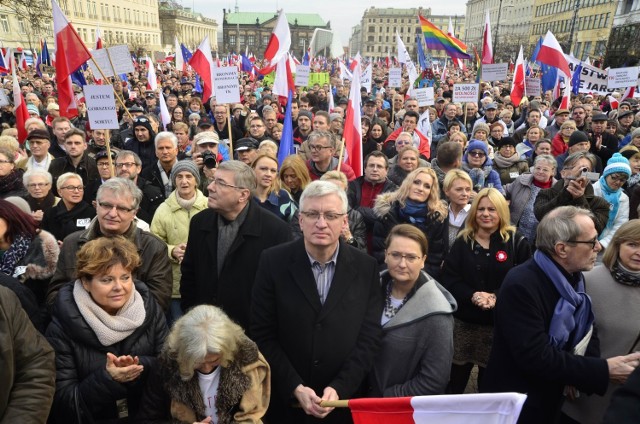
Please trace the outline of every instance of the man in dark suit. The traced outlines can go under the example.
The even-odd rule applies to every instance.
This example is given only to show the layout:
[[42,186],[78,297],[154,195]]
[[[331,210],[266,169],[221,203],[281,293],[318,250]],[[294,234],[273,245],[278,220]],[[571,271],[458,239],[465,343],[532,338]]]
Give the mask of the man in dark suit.
[[252,335],[272,368],[272,394],[267,419],[274,423],[352,423],[348,409],[336,409],[319,406],[322,400],[348,399],[363,394],[359,390],[378,350],[381,334],[380,324],[382,305],[378,274],[375,259],[340,241],[341,229],[347,225],[347,199],[344,191],[325,181],[315,181],[304,190],[300,203],[300,222],[303,238],[265,251],[260,259],[252,301]]
[[290,240],[292,231],[285,222],[253,201],[252,192],[256,189],[257,183],[253,170],[241,161],[226,161],[219,164],[214,179],[208,187],[208,209],[197,214],[191,219],[188,241],[181,268],[182,275],[180,289],[182,310],[185,312],[192,307],[202,304],[211,304],[223,308],[228,315],[241,326],[248,330],[251,295],[257,267],[257,259],[263,250]]

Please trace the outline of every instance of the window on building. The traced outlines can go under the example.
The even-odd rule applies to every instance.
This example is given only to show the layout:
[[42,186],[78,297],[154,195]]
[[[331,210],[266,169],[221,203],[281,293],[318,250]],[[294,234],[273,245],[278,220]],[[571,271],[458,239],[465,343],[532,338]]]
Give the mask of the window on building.
[[245,35],[239,35],[239,42],[241,47],[245,46]]
[[576,42],[576,48],[575,46],[576,51],[576,55],[577,53],[578,57],[580,57],[580,53],[582,48],[582,42],[578,42],[577,44]]
[[375,27],[373,26],[369,26],[368,28],[368,32],[375,32]]
[[370,42],[374,42],[374,36],[368,36],[367,41]]
[[6,15],[0,15],[0,27],[3,33],[8,33],[10,29],[9,24],[8,16]]
[[268,35],[263,35],[262,38],[262,45],[266,45],[265,46],[268,44],[270,36]]
[[229,43],[231,49],[236,43],[236,36],[234,35],[230,35],[229,38]]
[[607,13],[605,20],[604,27],[607,27],[608,25],[608,24],[610,17],[610,13]]
[[592,44],[591,40],[587,42],[586,41],[584,45],[583,60],[587,58],[586,57],[592,54],[591,50]]
[[304,39],[305,38],[300,38],[298,43],[299,47],[303,48],[307,46],[308,40]]
[[255,44],[255,35],[248,35],[247,38],[247,45],[252,46]]
[[74,5],[75,9],[75,15],[78,16],[83,16],[83,8],[81,0],[76,0]]
[[597,42],[595,47],[594,56],[598,57],[603,56],[606,52],[606,45],[607,41],[605,40],[601,40]]
[[27,32],[25,20],[23,18],[19,18],[17,19],[18,25],[18,29],[19,33],[24,34],[28,33]]

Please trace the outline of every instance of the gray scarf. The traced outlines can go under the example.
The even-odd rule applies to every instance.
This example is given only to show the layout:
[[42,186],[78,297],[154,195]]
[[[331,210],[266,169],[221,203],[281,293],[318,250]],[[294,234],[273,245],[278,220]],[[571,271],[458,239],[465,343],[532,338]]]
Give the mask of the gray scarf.
[[109,314],[93,300],[88,292],[84,289],[79,279],[74,282],[73,295],[74,299],[82,316],[96,335],[98,339],[103,346],[110,346],[123,340],[129,336],[139,327],[143,324],[146,316],[146,312],[144,306],[144,302],[138,291],[133,288],[133,292],[129,299],[117,313],[115,316]]

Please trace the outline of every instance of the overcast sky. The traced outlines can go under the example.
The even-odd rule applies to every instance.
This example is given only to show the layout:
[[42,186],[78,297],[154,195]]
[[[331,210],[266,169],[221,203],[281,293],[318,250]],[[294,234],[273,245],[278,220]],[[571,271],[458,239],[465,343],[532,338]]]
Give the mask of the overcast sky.
[[[352,27],[359,23],[365,10],[372,6],[383,8],[392,6],[398,8],[417,8],[421,6],[425,8],[431,7],[433,14],[464,15],[466,0],[452,0],[436,2],[418,2],[414,0],[320,0],[313,1],[304,0],[237,0],[240,12],[271,12],[281,8],[287,13],[317,13],[326,21],[330,21],[332,29],[337,30],[342,40],[342,44],[346,46],[348,42]],[[222,30],[223,8],[234,10],[236,0],[210,1],[212,0],[179,0],[184,7],[195,7],[196,11],[208,17],[214,18],[218,21],[220,33]]]

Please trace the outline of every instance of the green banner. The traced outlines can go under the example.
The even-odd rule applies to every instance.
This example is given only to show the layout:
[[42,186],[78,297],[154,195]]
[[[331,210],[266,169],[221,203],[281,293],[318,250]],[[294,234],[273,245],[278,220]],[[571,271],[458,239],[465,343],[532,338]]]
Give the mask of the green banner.
[[329,72],[324,72],[322,73],[310,73],[309,77],[308,86],[308,87],[312,87],[316,83],[320,85],[321,86],[323,86],[323,84],[329,84],[330,82]]

